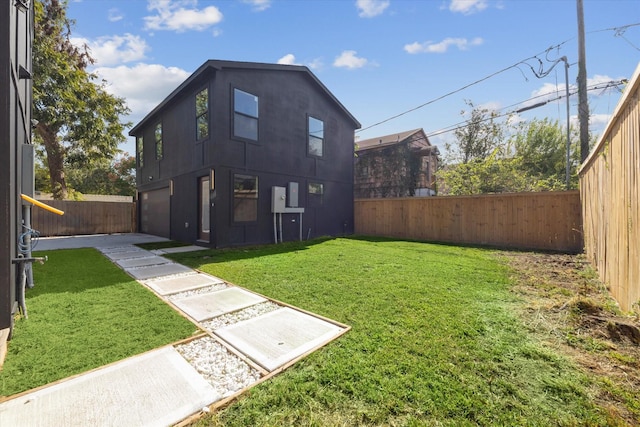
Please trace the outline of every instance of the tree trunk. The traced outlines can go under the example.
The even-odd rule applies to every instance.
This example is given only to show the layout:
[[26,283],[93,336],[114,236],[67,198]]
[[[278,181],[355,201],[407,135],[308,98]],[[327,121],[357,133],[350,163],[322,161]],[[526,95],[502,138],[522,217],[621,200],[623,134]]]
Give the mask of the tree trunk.
[[43,141],[47,155],[47,160],[49,171],[51,187],[54,199],[61,200],[66,198],[68,193],[65,179],[64,168],[64,149],[57,140],[57,132],[45,124],[39,123],[36,128],[36,131]]

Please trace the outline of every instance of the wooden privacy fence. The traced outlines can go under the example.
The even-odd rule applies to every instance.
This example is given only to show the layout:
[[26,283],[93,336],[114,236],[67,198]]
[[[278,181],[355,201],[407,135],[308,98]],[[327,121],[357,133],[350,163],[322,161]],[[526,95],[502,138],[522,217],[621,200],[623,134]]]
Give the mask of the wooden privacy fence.
[[355,230],[356,234],[383,236],[418,240],[524,249],[549,250],[576,253],[582,251],[581,216],[579,191],[560,192],[519,193],[471,196],[382,199],[356,199],[355,204]]
[[583,201],[585,252],[590,262],[597,270],[600,278],[609,288],[611,293],[625,311],[635,310],[640,312],[640,265],[640,204],[638,199],[640,195],[640,64],[631,80],[601,138],[583,165],[579,173],[581,194]]
[[135,202],[115,202],[47,200],[43,203],[64,211],[64,215],[60,216],[37,207],[32,207],[32,227],[40,232],[40,236],[56,236],[79,235],[97,234],[128,233],[136,231],[136,223]]

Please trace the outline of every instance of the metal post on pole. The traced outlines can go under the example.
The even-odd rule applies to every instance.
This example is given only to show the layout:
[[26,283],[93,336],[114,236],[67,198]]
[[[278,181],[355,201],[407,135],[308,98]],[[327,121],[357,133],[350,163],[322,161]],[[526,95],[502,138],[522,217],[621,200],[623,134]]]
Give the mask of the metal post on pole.
[[[560,61],[564,62],[565,68],[565,87],[566,109],[566,132],[567,136],[566,147],[566,189],[570,190],[570,104],[569,79],[568,74],[569,64],[566,56],[562,56],[554,62],[546,72],[538,72],[531,67],[532,71],[537,78],[541,78],[547,76]],[[516,114],[522,112],[542,106],[547,104],[550,101],[542,101],[542,102],[516,110]]]

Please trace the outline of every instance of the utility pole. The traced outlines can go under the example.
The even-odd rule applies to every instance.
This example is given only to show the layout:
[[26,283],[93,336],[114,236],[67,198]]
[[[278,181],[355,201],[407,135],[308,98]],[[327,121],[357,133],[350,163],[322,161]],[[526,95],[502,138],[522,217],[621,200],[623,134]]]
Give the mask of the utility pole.
[[580,148],[581,162],[585,161],[589,153],[589,110],[587,92],[587,85],[585,47],[584,15],[583,10],[583,0],[577,0],[578,36],[578,74],[577,78],[578,88],[578,98],[579,102],[578,106],[580,137]]

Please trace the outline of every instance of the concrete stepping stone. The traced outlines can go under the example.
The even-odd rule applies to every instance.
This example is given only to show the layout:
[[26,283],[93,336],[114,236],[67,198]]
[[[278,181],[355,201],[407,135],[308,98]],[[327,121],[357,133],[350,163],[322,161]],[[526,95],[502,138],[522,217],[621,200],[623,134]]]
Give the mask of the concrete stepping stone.
[[98,250],[103,253],[113,253],[129,251],[136,250],[144,250],[134,245],[128,245],[111,246],[103,247],[97,247]]
[[173,347],[165,347],[53,385],[5,402],[0,403],[0,426],[160,426],[173,425],[222,397]]
[[215,330],[214,333],[268,371],[272,371],[336,338],[344,332],[344,328],[305,313],[286,307],[248,320]]
[[217,316],[242,309],[261,302],[267,301],[266,299],[255,294],[236,287],[229,288],[209,293],[195,295],[172,301],[177,307],[198,322],[210,319]]
[[191,252],[196,251],[207,250],[211,248],[193,245],[185,246],[167,248],[159,249],[150,251],[161,256],[161,254],[178,253]]
[[160,295],[164,296],[205,287],[207,286],[224,283],[224,281],[216,277],[201,273],[194,272],[193,274],[189,274],[166,277],[160,277],[144,281],[144,283]]
[[158,277],[191,272],[194,270],[179,264],[173,263],[166,263],[166,264],[147,266],[143,267],[125,268],[125,271],[138,280],[143,280]]
[[140,257],[132,258],[117,260],[116,263],[120,266],[125,269],[129,268],[149,266],[172,263],[167,259],[159,256],[151,255],[148,252],[146,257]]
[[139,249],[132,249],[127,251],[111,252],[103,253],[106,257],[114,261],[125,259],[138,258],[147,257],[152,255],[147,251]]

